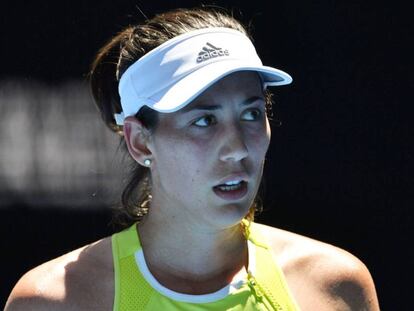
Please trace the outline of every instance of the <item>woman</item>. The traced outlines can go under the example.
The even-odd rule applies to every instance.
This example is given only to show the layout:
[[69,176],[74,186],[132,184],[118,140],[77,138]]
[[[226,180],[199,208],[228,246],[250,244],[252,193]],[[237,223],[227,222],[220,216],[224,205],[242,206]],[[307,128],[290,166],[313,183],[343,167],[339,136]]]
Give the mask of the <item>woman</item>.
[[127,229],[46,263],[30,271],[20,279],[10,296],[5,310],[305,310],[380,310],[371,276],[364,264],[351,254],[336,247],[289,232],[253,222],[254,210],[259,207],[257,195],[261,182],[265,157],[270,141],[270,126],[266,115],[271,104],[266,86],[290,84],[292,78],[285,72],[262,65],[244,28],[235,19],[217,11],[203,9],[183,10],[162,13],[144,24],[127,28],[100,50],[92,66],[91,85],[96,102],[107,125],[123,137],[129,154],[136,164],[130,181],[123,193],[122,200]]

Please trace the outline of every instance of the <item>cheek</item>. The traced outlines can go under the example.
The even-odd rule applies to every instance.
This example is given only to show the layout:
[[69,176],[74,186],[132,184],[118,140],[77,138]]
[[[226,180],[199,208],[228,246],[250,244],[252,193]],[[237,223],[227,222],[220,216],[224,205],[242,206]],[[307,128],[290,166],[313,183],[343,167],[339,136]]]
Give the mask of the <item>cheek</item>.
[[254,154],[255,157],[259,157],[260,158],[264,157],[269,147],[271,135],[270,127],[268,122],[266,119],[266,124],[262,127],[259,129],[252,129],[247,132],[247,137],[249,137],[249,152],[253,154]]
[[169,144],[169,148],[170,152],[174,152],[174,156],[179,159],[186,159],[186,161],[199,162],[203,163],[208,156],[210,150],[212,150],[211,144],[212,140],[205,140],[199,137],[181,137],[173,141]]
[[266,123],[265,140],[264,138],[265,142],[264,141],[265,145],[265,153],[266,153],[269,147],[271,139],[271,129],[268,121],[266,117]]
[[164,175],[167,171],[174,181],[175,178],[185,179],[190,181],[196,177],[206,165],[207,160],[211,149],[207,142],[200,139],[185,137],[181,136],[177,138],[169,136],[169,138],[158,142],[156,146],[156,152],[155,156],[156,160],[160,164],[159,168],[160,174]]
[[155,161],[159,163],[153,173],[157,176],[156,181],[162,192],[171,199],[182,203],[187,202],[197,202],[200,206],[203,202],[200,193],[206,190],[199,185],[205,185],[208,177],[206,170],[208,169],[207,158],[208,147],[199,140],[195,139],[190,140],[181,138],[177,139],[170,138],[162,142],[156,147]]

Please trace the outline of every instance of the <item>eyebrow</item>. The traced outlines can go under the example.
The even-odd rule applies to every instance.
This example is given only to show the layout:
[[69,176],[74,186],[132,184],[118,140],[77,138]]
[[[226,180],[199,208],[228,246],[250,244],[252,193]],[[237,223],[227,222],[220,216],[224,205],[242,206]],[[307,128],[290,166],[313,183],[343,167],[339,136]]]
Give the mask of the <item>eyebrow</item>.
[[[200,104],[193,107],[189,106],[185,107],[179,111],[183,114],[191,111],[198,110],[205,110],[210,111],[222,109],[222,105],[210,105]],[[245,106],[250,105],[256,101],[259,100],[264,100],[264,98],[259,96],[253,96],[240,103],[241,106]]]

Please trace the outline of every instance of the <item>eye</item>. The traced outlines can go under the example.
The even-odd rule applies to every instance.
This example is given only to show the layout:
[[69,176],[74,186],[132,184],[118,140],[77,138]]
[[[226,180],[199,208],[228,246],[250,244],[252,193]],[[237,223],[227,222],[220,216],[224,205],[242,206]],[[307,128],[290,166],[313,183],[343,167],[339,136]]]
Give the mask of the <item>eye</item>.
[[213,124],[216,124],[216,120],[214,116],[212,115],[206,115],[196,120],[193,124],[194,125],[198,127],[207,127]]
[[246,115],[250,115],[250,118],[247,118],[251,121],[257,120],[261,118],[262,114],[262,111],[259,109],[250,109],[252,110],[248,110],[245,114]]

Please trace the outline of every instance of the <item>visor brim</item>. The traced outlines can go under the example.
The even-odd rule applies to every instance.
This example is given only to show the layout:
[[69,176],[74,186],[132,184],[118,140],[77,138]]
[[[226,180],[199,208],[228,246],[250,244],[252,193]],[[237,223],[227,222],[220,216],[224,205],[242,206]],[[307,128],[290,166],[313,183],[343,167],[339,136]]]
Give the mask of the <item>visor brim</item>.
[[265,86],[278,86],[292,83],[292,77],[284,71],[272,67],[255,65],[250,66],[238,61],[232,61],[228,60],[224,62],[217,62],[209,64],[194,71],[175,83],[155,94],[151,98],[152,103],[149,107],[160,112],[168,113],[177,111],[188,104],[209,87],[222,78],[232,73],[240,71],[253,71],[259,73]]

